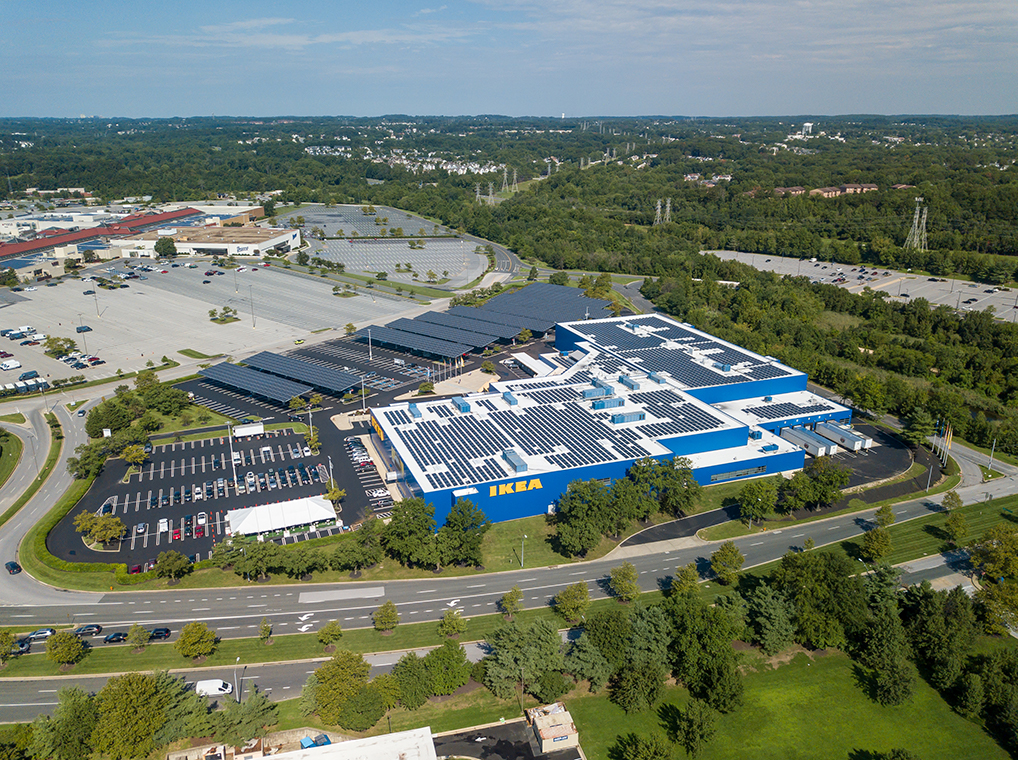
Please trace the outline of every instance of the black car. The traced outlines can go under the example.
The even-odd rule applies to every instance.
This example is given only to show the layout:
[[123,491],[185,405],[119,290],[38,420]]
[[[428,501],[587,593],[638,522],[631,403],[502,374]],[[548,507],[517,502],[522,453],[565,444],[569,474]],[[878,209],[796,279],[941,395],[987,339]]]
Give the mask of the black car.
[[12,575],[20,573],[22,569],[18,563],[14,561],[9,561],[5,563],[5,568],[7,569],[8,573]]
[[107,635],[103,638],[104,643],[120,643],[126,641],[127,636],[126,632],[115,632]]
[[171,632],[169,628],[161,627],[163,628],[158,628],[152,629],[149,633],[150,640],[163,640],[169,638]]
[[76,629],[72,632],[78,637],[89,636],[94,636],[100,634],[102,630],[102,626],[97,624],[87,624]]

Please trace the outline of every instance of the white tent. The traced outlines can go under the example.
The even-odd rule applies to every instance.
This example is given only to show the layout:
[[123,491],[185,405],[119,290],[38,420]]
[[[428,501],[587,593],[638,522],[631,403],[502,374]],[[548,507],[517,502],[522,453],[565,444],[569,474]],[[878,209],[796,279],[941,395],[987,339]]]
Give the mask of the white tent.
[[336,513],[332,503],[320,495],[242,509],[233,510],[227,513],[228,531],[230,535],[247,535],[277,531],[296,526],[309,525],[336,519]]

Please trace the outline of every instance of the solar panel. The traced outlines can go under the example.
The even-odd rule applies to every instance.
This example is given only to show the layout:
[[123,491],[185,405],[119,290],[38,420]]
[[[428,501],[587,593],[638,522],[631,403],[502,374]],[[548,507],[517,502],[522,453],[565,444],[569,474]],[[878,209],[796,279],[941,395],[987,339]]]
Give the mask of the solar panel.
[[598,299],[587,298],[582,290],[545,283],[533,283],[514,292],[501,294],[489,300],[480,308],[484,311],[494,312],[527,317],[541,321],[544,326],[542,332],[550,329],[560,322],[566,322],[590,318],[601,318],[609,316],[608,307],[610,302]]
[[212,381],[283,404],[296,396],[310,392],[313,387],[292,382],[266,373],[227,363],[223,363],[200,370],[198,374]]
[[470,346],[474,349],[480,349],[490,344],[496,340],[492,335],[484,335],[430,322],[401,318],[387,324],[386,327],[406,332]]
[[487,311],[478,307],[454,306],[446,313],[484,322],[491,322],[498,325],[507,325],[517,329],[517,334],[525,328],[535,332],[546,332],[550,327],[546,320],[532,318],[525,315],[513,315],[491,311]]
[[331,394],[340,395],[359,383],[361,378],[352,374],[297,359],[268,352],[262,352],[244,360],[244,364],[255,369],[293,380],[309,383],[315,388]]
[[511,326],[453,315],[447,312],[437,312],[431,311],[417,316],[414,321],[424,321],[490,336],[494,338],[506,340],[516,337],[520,331]]
[[824,404],[815,404],[804,406],[788,402],[779,402],[779,403],[745,409],[759,418],[769,420],[808,415],[832,410],[834,408]]
[[369,329],[373,341],[381,344],[388,345],[413,352],[444,358],[451,358],[458,357],[470,352],[472,347],[457,343],[442,340],[381,326],[373,326],[369,328],[363,328],[354,335],[360,340],[367,341]]

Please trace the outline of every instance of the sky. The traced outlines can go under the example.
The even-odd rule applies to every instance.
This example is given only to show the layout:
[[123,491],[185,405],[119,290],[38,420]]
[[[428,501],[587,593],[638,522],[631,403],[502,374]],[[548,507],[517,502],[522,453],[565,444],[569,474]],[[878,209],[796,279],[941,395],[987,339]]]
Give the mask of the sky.
[[436,115],[587,116],[666,115],[719,116],[878,113],[1018,114],[1018,2],[1011,0],[420,0],[267,2],[114,0],[74,3],[49,0],[0,0],[0,116],[121,117],[328,115],[375,116],[386,114]]

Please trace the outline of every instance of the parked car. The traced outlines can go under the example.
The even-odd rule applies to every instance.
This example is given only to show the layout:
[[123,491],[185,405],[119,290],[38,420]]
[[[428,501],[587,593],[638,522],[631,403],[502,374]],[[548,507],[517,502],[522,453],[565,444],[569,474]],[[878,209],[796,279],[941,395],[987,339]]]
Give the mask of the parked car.
[[34,631],[27,636],[27,641],[44,641],[57,632],[52,628],[45,628]]
[[97,624],[87,624],[76,629],[72,632],[79,637],[99,635],[102,631],[102,626]]
[[150,640],[163,640],[169,638],[171,632],[169,628],[161,627],[150,630]]
[[126,632],[115,632],[107,635],[103,638],[104,643],[120,643],[126,641],[127,636]]
[[31,650],[31,643],[26,639],[18,639],[13,642],[11,649],[11,653],[15,655],[28,654]]

